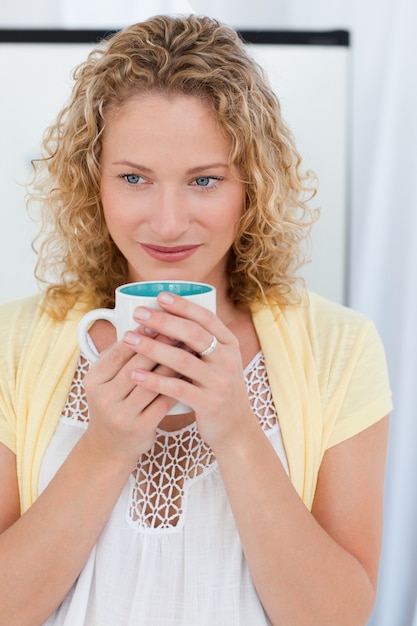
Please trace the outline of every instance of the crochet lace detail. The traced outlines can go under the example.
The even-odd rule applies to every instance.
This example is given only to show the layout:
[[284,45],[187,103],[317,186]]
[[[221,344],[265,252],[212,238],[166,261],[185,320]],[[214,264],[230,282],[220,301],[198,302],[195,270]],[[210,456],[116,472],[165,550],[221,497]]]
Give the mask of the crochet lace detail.
[[[200,437],[195,422],[190,425],[175,432],[168,432],[158,429],[155,443],[149,451],[141,455],[132,475],[128,521],[133,527],[142,532],[175,531],[182,525],[185,503],[189,486],[217,468],[217,464],[212,450]],[[278,423],[267,376],[263,354],[259,352],[245,370],[245,381],[252,408],[263,430],[272,432],[278,429]],[[89,416],[83,381],[85,375],[89,368],[89,361],[81,353],[61,419],[65,423],[87,428]]]
[[65,406],[63,411],[61,420],[72,423],[81,423],[87,426],[89,419],[88,405],[87,402],[83,382],[85,374],[89,371],[90,364],[86,357],[81,353],[77,364],[70,390],[68,394]]

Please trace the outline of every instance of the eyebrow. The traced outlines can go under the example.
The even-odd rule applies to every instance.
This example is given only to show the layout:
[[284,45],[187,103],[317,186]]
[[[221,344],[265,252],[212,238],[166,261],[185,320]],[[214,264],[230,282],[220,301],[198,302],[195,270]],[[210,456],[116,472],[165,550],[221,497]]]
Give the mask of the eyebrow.
[[[201,171],[219,168],[229,168],[229,163],[216,162],[214,163],[204,164],[191,168],[185,172],[189,175],[192,175]],[[138,163],[134,163],[130,161],[115,161],[112,165],[121,165],[129,167],[145,172],[149,173],[153,173],[152,169],[144,165]]]
[[198,166],[194,167],[188,170],[187,169],[187,174],[192,174],[190,175],[197,173],[201,171],[214,169],[219,168],[229,168],[229,163],[216,162],[214,163],[205,164]]

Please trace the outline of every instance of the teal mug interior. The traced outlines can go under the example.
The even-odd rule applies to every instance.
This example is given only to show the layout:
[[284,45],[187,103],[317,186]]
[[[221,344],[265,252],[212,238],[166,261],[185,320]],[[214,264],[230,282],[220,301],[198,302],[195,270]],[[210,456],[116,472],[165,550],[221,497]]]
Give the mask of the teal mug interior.
[[170,292],[180,296],[188,296],[204,294],[212,290],[211,286],[203,283],[199,283],[175,281],[159,281],[155,282],[149,282],[133,283],[122,286],[117,290],[122,294],[136,296],[155,297],[162,292]]

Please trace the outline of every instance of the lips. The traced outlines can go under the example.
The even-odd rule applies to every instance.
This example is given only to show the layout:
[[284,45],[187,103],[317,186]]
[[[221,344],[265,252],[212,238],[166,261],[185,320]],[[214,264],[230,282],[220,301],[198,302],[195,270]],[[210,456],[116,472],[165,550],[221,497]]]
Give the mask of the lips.
[[142,249],[153,258],[165,262],[176,262],[181,261],[191,256],[199,247],[199,245],[166,246],[148,244],[140,243]]

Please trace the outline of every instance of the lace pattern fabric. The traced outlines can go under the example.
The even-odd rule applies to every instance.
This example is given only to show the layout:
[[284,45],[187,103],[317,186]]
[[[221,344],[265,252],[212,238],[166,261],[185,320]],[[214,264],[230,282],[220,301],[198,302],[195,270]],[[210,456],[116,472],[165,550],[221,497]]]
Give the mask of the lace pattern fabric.
[[[195,422],[179,431],[167,432],[159,429],[153,447],[139,458],[137,464],[132,473],[129,510],[127,516],[129,525],[142,532],[175,531],[181,527],[184,517],[184,509],[188,490],[192,484],[217,468],[215,457],[211,449],[201,438]],[[277,416],[268,381],[263,354],[259,352],[245,370],[246,387],[253,411],[257,417],[263,430],[272,433],[278,428]],[[65,423],[84,428],[88,426],[89,415],[83,381],[90,365],[85,356],[81,353],[61,419]]]

